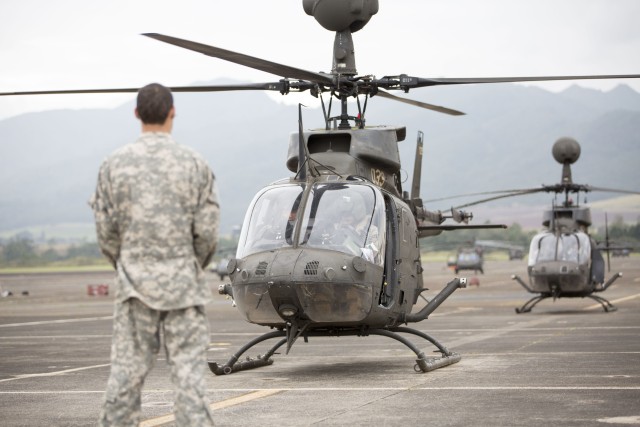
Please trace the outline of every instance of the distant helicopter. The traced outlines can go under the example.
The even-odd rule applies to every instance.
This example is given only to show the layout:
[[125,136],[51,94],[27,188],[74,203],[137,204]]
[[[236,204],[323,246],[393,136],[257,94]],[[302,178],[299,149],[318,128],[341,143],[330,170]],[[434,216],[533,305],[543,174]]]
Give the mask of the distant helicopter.
[[476,274],[479,270],[480,274],[484,274],[483,264],[484,266],[484,256],[482,247],[470,244],[459,247],[456,253],[454,261],[451,266],[454,270],[456,275],[462,270],[473,270]]
[[[598,245],[588,232],[588,228],[591,224],[591,213],[589,207],[581,206],[570,197],[573,192],[579,200],[579,192],[599,191],[632,194],[640,194],[640,192],[596,187],[573,183],[570,165],[578,160],[581,150],[577,141],[564,136],[556,141],[552,150],[553,157],[563,166],[561,183],[554,185],[545,185],[540,188],[489,192],[498,195],[459,206],[458,208],[467,207],[506,197],[518,196],[540,192],[564,193],[564,201],[544,212],[542,225],[546,228],[531,239],[528,260],[529,284],[516,275],[511,277],[529,292],[537,295],[515,310],[519,313],[530,312],[533,307],[544,299],[569,297],[590,298],[600,303],[605,311],[615,311],[616,307],[606,299],[594,294],[606,291],[623,273],[616,273],[605,282],[605,263],[601,252],[617,250],[618,246],[611,246],[607,233],[605,245]],[[475,193],[477,195],[490,193]]]
[[[191,41],[154,33],[143,35],[183,48],[283,77],[277,82],[207,86],[171,87],[173,92],[209,92],[239,90],[267,90],[287,93],[308,91],[321,101],[325,125],[323,129],[304,131],[300,106],[298,132],[291,134],[286,165],[295,175],[267,186],[256,195],[247,210],[236,255],[227,265],[231,283],[221,286],[220,292],[232,297],[243,316],[250,322],[275,329],[248,342],[223,365],[210,361],[210,368],[217,375],[273,364],[272,356],[284,344],[288,352],[297,339],[319,336],[378,335],[395,339],[410,348],[417,355],[415,371],[425,372],[458,362],[461,357],[424,332],[400,325],[423,321],[457,289],[466,286],[466,278],[454,278],[417,313],[412,310],[424,292],[419,238],[436,235],[443,231],[464,228],[504,228],[504,225],[468,225],[471,214],[456,208],[447,213],[426,210],[419,195],[423,136],[418,134],[413,180],[410,194],[402,189],[398,144],[407,137],[405,127],[365,126],[368,99],[378,96],[446,114],[461,115],[460,111],[395,96],[385,90],[408,90],[425,86],[532,81],[617,78],[639,78],[634,75],[473,78],[422,78],[401,74],[379,78],[357,74],[352,33],[362,29],[378,11],[378,0],[302,0],[303,9],[326,29],[336,32],[331,73],[313,72]],[[136,88],[1,93],[7,95],[137,92]],[[429,357],[400,333],[406,333],[425,339],[437,347],[441,358]],[[273,337],[281,339],[263,355],[243,361],[238,360],[250,348]],[[348,114],[348,101],[355,98],[357,115]],[[331,115],[333,97],[340,103],[337,115]],[[331,95],[327,109],[322,94],[327,92]],[[443,224],[450,218],[457,224]]]
[[516,260],[524,258],[524,246],[505,241],[489,240],[475,240],[475,246],[479,248],[484,252],[486,250],[499,250],[506,251],[508,256],[509,260]]
[[522,259],[524,256],[524,247],[503,241],[491,240],[474,240],[459,246],[455,254],[448,262],[448,266],[453,268],[456,275],[462,270],[472,270],[476,273],[484,274],[484,254],[486,249],[499,250],[503,250],[507,251],[510,260],[517,259]]

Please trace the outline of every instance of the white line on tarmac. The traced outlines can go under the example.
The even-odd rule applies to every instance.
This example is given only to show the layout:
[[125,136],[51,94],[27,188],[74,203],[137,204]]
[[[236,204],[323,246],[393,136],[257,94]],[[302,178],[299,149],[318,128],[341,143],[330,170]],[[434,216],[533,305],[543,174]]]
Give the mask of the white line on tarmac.
[[212,389],[211,392],[250,391],[272,391],[276,392],[285,391],[310,391],[314,392],[329,391],[403,391],[426,390],[424,391],[439,390],[640,390],[640,386],[444,386],[440,387],[372,387],[368,388],[364,387],[358,387],[354,388],[346,387],[322,387],[318,388],[312,387],[265,389]]
[[95,365],[83,367],[51,372],[45,373],[32,374],[28,374],[18,375],[11,378],[0,379],[0,383],[6,382],[23,379],[38,377],[45,377],[61,375],[68,373],[81,371],[85,370],[110,366],[110,364],[101,364],[99,365]]
[[[633,299],[640,297],[640,293],[638,294],[637,294],[625,297],[610,301],[612,304],[621,302]],[[582,310],[591,310],[595,309],[602,308],[602,305],[599,303],[587,307]]]
[[90,338],[111,339],[112,335],[111,334],[107,335],[45,335],[41,336],[25,335],[18,335],[6,336],[0,337],[0,340],[9,341],[18,339],[22,340],[39,339],[86,339]]
[[[435,332],[439,333],[444,332],[484,332],[496,330],[501,330],[504,328],[466,328],[462,329],[458,328],[444,329],[430,329],[422,328],[418,330],[426,333]],[[640,329],[640,326],[570,326],[570,330],[615,330],[636,329]],[[568,324],[560,324],[560,326],[542,327],[537,327],[527,328],[527,331],[556,331],[560,329],[566,329]]]
[[[640,390],[640,386],[436,386],[432,387],[306,387],[294,388],[290,387],[272,388],[258,388],[246,389],[240,388],[208,389],[207,393],[224,392],[242,392],[246,394],[210,404],[211,409],[220,409],[244,403],[249,401],[287,391],[325,392],[346,391],[364,392],[377,391],[414,391],[418,390],[431,391],[464,391],[468,390],[483,391],[503,390],[508,391],[546,390],[551,391],[589,390],[633,391]],[[16,395],[57,394],[61,395],[70,394],[103,394],[105,390],[78,390],[74,391],[62,390],[60,391],[0,391],[0,395]],[[164,394],[175,391],[172,389],[163,390],[154,389],[143,393],[147,395],[158,393]]]
[[453,311],[439,313],[435,313],[429,316],[430,317],[438,317],[468,312],[482,311],[483,309],[484,308],[472,307],[461,307]]
[[0,395],[49,395],[51,394],[60,395],[89,394],[104,394],[106,390],[60,390],[58,391],[0,391]]
[[507,390],[511,391],[524,390],[604,390],[640,390],[640,386],[627,386],[629,387],[621,386],[494,386],[467,386],[465,387],[419,387],[411,388],[411,390],[481,390]]
[[[22,335],[0,336],[0,341],[20,339],[27,340],[34,339],[75,339],[98,338],[107,338],[111,339],[112,334],[105,334],[101,335]],[[480,328],[458,329],[427,329],[421,328],[420,331],[427,333],[462,332],[468,333],[475,332],[502,331],[502,328]],[[640,329],[640,326],[572,326],[570,330],[623,330]],[[211,332],[210,336],[248,336],[257,337],[261,333],[225,333]],[[525,329],[529,332],[544,331],[557,331],[566,327],[566,324],[559,327],[535,327]],[[230,345],[230,343],[213,341],[209,345]],[[312,343],[306,343],[305,345],[315,345]],[[319,338],[326,338],[324,337],[316,337]]]
[[70,323],[83,322],[103,320],[112,320],[114,316],[105,316],[103,317],[80,318],[70,319],[66,319],[52,320],[31,322],[4,324],[0,325],[0,328],[14,327],[27,326],[41,325],[52,324],[61,324]]

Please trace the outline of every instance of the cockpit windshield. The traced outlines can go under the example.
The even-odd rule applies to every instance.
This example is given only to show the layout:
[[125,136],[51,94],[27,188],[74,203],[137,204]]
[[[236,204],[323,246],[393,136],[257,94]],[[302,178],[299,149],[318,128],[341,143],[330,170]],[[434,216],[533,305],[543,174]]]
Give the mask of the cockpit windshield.
[[312,189],[302,221],[300,239],[299,244],[309,247],[336,250],[362,257],[368,261],[383,266],[385,241],[384,204],[382,194],[372,186],[355,184],[331,183],[315,184]]
[[591,256],[591,249],[589,236],[585,233],[581,232],[577,232],[569,234],[556,235],[550,232],[545,232],[535,235],[531,242],[528,265],[532,266],[541,261],[563,261],[574,262],[580,264],[587,264]]
[[254,253],[293,245],[295,223],[298,210],[302,198],[304,187],[300,185],[282,185],[284,186],[269,187],[256,195],[247,212],[240,238],[236,257],[241,258]]
[[[255,197],[247,212],[240,238],[236,257],[241,258],[258,252],[296,246],[334,250],[361,257],[382,267],[384,260],[385,234],[386,233],[384,199],[379,190],[369,185],[336,183],[322,183],[313,185],[303,207],[304,186],[296,184],[289,184],[266,188]],[[297,233],[297,219],[301,220],[299,235]]]

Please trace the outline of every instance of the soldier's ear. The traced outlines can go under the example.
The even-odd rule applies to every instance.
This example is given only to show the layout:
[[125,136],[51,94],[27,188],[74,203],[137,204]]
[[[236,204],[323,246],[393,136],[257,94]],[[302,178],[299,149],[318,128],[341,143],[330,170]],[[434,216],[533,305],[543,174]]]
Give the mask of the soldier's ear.
[[170,112],[169,111],[169,116],[171,119],[175,118],[175,106],[172,106]]
[[135,108],[134,111],[135,117],[138,119],[140,119],[140,116],[137,108]]

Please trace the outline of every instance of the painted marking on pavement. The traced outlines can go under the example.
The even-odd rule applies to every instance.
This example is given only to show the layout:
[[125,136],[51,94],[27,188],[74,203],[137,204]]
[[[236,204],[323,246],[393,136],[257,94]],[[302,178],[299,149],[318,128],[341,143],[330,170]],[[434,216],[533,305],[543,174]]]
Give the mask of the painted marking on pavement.
[[102,317],[81,318],[69,319],[64,319],[54,320],[40,321],[20,323],[4,324],[0,325],[0,328],[16,327],[25,326],[43,325],[52,324],[60,324],[81,322],[85,322],[103,320],[112,320],[114,316],[106,316]]
[[429,317],[439,317],[444,316],[469,312],[473,312],[482,311],[483,309],[484,308],[470,307],[461,307],[453,311],[448,312],[436,313],[431,314]]
[[601,423],[618,424],[623,424],[636,425],[640,424],[640,416],[619,416],[621,417],[603,418],[596,420]]
[[[260,390],[254,391],[242,395],[211,404],[210,407],[213,411],[241,404],[257,399],[271,396],[279,393],[283,390],[277,389],[264,389]],[[142,421],[139,425],[139,427],[152,427],[161,426],[175,421],[175,417],[172,413],[167,415],[158,417]]]
[[[296,388],[286,387],[282,388],[224,389],[220,388],[208,389],[207,392],[242,392],[246,394],[211,404],[210,406],[213,410],[222,409],[244,403],[263,397],[274,395],[282,392],[293,391],[324,392],[347,391],[363,392],[378,391],[414,391],[418,390],[431,391],[489,391],[502,390],[506,391],[531,390],[554,391],[573,390],[580,391],[587,390],[635,391],[640,390],[640,386],[447,386],[421,387],[304,387]],[[58,394],[85,394],[90,393],[103,394],[104,390],[62,390],[58,391],[0,391],[0,395]],[[143,393],[147,395],[158,393],[164,394],[173,392],[173,389],[154,389]]]
[[[640,293],[638,294],[637,294],[625,297],[610,301],[612,304],[621,302],[633,299],[640,297]],[[602,308],[602,305],[599,303],[587,307],[582,310],[591,310],[599,308]]]
[[110,366],[110,363],[106,364],[102,364],[64,370],[45,373],[29,374],[18,375],[11,378],[0,379],[0,383],[6,382],[23,379],[39,377],[47,377],[61,375],[68,373],[81,371],[85,370]]

